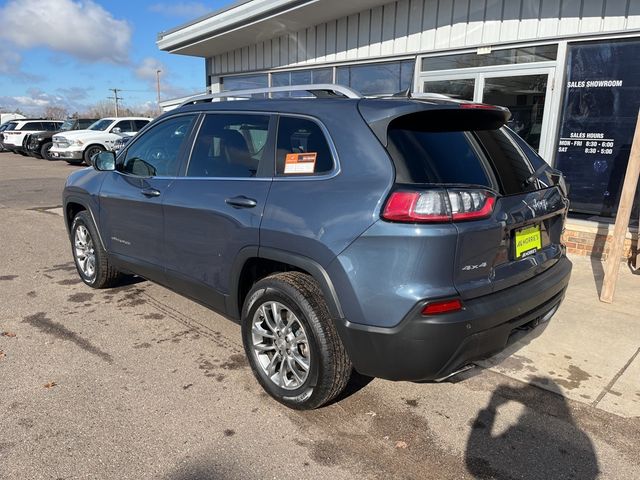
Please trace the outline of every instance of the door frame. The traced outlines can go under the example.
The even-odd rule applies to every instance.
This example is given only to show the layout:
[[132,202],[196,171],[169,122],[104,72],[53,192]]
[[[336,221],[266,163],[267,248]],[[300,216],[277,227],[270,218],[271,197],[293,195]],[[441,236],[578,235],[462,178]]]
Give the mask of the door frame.
[[424,94],[424,82],[463,79],[475,79],[473,101],[481,103],[483,98],[485,79],[492,78],[546,74],[547,78],[543,116],[538,153],[550,164],[554,156],[554,119],[551,110],[560,100],[555,97],[558,90],[554,88],[556,79],[557,60],[551,61],[467,68],[463,69],[453,69],[419,73],[417,91]]
[[489,78],[497,78],[523,76],[538,75],[547,75],[547,80],[540,137],[540,142],[538,150],[539,154],[544,158],[552,158],[554,147],[553,142],[550,142],[550,135],[551,113],[552,97],[554,90],[553,85],[555,78],[555,67],[538,67],[536,68],[512,69],[508,71],[496,72],[487,72],[479,73],[474,97],[474,101],[482,102],[484,97],[485,80]]

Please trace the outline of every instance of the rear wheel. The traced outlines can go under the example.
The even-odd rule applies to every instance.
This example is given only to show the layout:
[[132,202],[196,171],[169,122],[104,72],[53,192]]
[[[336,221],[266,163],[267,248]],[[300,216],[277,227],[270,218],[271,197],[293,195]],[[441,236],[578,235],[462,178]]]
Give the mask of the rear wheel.
[[341,342],[319,287],[313,278],[300,272],[289,272],[272,275],[256,283],[248,295],[243,308],[241,327],[244,347],[254,374],[265,391],[279,402],[296,409],[312,409],[322,406],[337,396],[346,386],[352,370],[351,363]]
[[49,150],[52,148],[53,144],[52,142],[46,142],[48,143],[43,144],[40,150],[40,154],[41,158],[42,158],[49,161],[54,160],[49,154]]
[[84,155],[84,163],[89,166],[92,165],[91,158],[95,155],[105,150],[104,148],[98,145],[91,145],[85,150]]
[[93,288],[99,289],[114,286],[121,278],[123,275],[111,266],[106,252],[102,246],[95,226],[90,215],[87,211],[81,211],[74,218],[71,229],[72,251],[76,267],[79,274],[84,283]]

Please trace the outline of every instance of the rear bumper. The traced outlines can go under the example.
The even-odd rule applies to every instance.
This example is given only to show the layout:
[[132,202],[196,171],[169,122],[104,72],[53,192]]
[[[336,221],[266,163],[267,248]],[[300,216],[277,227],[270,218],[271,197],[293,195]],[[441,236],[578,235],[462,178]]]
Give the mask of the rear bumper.
[[514,287],[464,302],[463,311],[427,317],[420,315],[425,302],[418,303],[399,325],[393,328],[372,327],[345,321],[339,323],[340,335],[356,370],[362,374],[392,380],[427,381],[445,377],[467,364],[493,355],[503,350],[525,331],[546,322],[555,311],[564,297],[571,273],[571,262],[563,256],[555,265],[536,277]]

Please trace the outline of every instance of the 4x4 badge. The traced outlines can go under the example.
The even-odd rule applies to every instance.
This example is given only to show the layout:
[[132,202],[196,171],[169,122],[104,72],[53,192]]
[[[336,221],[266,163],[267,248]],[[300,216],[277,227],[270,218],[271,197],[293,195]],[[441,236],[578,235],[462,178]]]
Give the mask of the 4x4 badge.
[[487,263],[485,262],[480,263],[482,264],[472,265],[463,266],[462,271],[468,271],[477,269],[487,267]]

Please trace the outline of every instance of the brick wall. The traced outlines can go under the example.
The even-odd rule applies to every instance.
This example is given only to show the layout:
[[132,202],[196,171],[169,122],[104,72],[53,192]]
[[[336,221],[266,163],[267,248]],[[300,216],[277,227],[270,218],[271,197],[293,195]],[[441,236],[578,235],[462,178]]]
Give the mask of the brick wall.
[[[567,251],[573,254],[589,256],[606,259],[612,242],[613,224],[571,219],[568,219],[563,236],[563,241],[567,247]],[[625,239],[622,260],[626,261],[628,258],[637,254],[638,236],[637,229],[633,229],[627,232]]]

